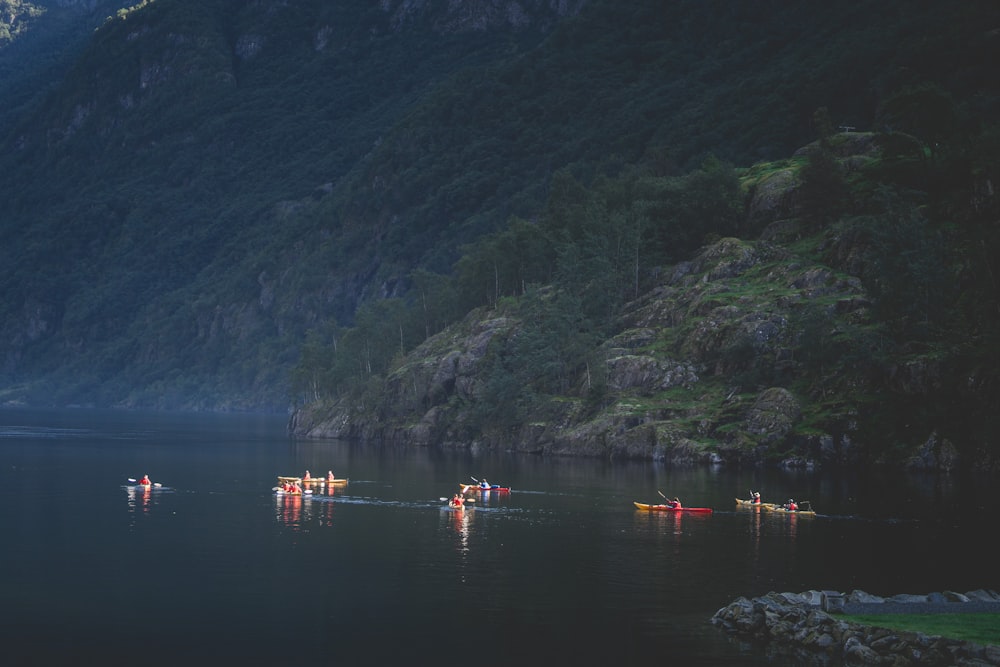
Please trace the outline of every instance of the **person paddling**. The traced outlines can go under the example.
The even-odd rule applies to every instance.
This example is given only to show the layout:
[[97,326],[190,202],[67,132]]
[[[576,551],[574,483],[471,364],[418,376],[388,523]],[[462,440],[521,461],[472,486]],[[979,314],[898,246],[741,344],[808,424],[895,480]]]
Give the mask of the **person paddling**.
[[784,505],[784,508],[790,511],[798,511],[798,506],[793,499],[790,498],[787,504]]
[[757,492],[751,491],[751,496],[750,501],[754,504],[761,504],[761,495],[759,491]]
[[139,483],[141,485],[145,486],[149,486],[152,484],[150,479],[149,479],[148,475],[144,475]]
[[452,507],[459,508],[464,506],[464,500],[457,492],[449,502],[449,505]]

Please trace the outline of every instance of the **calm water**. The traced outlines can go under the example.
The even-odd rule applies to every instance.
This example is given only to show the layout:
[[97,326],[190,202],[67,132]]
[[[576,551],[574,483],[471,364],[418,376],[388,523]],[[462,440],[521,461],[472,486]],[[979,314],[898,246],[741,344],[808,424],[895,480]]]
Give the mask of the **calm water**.
[[[996,557],[997,504],[988,480],[877,474],[853,477],[751,470],[674,470],[661,465],[353,447],[342,443],[289,440],[281,417],[62,411],[0,410],[0,585],[0,663],[13,665],[122,664],[144,655],[143,664],[372,664],[401,660],[420,665],[468,660],[487,665],[644,664],[667,657],[675,665],[792,665],[732,640],[709,624],[711,614],[737,597],[780,591],[857,588],[880,594],[1000,588]],[[306,470],[351,478],[348,487],[310,499],[277,498],[271,491],[278,475],[300,475]],[[821,516],[783,517],[736,510],[733,497],[760,488],[766,499],[810,499]],[[491,497],[458,515],[438,501],[475,476],[514,487],[509,497]],[[656,502],[659,490],[691,505],[714,507],[712,516],[664,516],[634,511],[631,501]],[[125,480],[147,474],[165,487],[146,494],[130,492]]]

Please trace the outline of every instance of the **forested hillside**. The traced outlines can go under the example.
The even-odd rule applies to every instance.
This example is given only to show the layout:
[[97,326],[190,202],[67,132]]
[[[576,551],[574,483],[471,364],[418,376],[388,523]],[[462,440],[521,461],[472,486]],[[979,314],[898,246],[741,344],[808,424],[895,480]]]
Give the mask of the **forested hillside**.
[[10,124],[22,115],[48,91],[55,87],[69,69],[95,28],[120,9],[132,3],[125,0],[0,0],[0,101],[0,136],[4,136]]
[[[963,407],[979,416],[965,423],[982,445],[994,426],[986,417],[997,392],[993,357],[998,303],[994,276],[997,85],[990,65],[999,53],[1000,14],[994,3],[870,2],[575,2],[257,2],[157,0],[118,15],[96,32],[64,79],[37,83],[52,91],[11,123],[0,161],[7,212],[0,222],[0,304],[3,356],[0,395],[5,401],[207,409],[276,409],[316,401],[372,405],[407,354],[477,308],[549,327],[510,339],[491,367],[489,401],[450,435],[458,440],[545,418],[527,407],[583,397],[594,415],[616,402],[617,385],[607,383],[607,352],[632,326],[626,316],[682,266],[722,239],[772,243],[852,284],[854,325],[879,344],[844,343],[843,329],[823,329],[823,308],[754,307],[800,316],[780,350],[730,336],[694,354],[681,342],[643,334],[625,347],[655,344],[696,377],[714,376],[738,396],[775,386],[802,397],[897,390],[888,419],[867,418],[888,428],[900,414],[933,404],[935,418],[900,427],[922,443],[939,423],[960,424]],[[837,401],[828,415],[814,414],[807,426],[825,434],[847,421],[848,402]],[[963,378],[976,389],[962,405],[940,405]],[[839,139],[846,127],[871,138],[870,151]],[[865,363],[835,362],[844,344]],[[933,387],[905,387],[907,371]],[[733,439],[714,433],[705,440],[728,446]],[[825,345],[802,346],[803,334]]]

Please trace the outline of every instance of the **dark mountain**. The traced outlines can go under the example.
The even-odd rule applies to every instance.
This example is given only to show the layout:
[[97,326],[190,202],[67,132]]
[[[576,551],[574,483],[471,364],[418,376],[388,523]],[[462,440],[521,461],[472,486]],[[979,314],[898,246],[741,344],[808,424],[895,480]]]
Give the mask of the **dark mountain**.
[[132,3],[116,0],[0,0],[0,101],[0,136],[5,135],[8,124],[24,113],[31,103],[50,90],[62,79],[95,29],[110,16]]
[[884,103],[906,87],[934,84],[978,119],[997,110],[996,84],[987,63],[996,61],[998,17],[994,3],[876,2],[827,3],[564,0],[270,2],[157,0],[117,15],[97,30],[61,78],[22,96],[0,154],[5,211],[0,222],[0,385],[4,401],[210,409],[284,409],[293,399],[288,380],[310,330],[355,324],[358,306],[410,294],[416,268],[447,275],[469,245],[516,219],[539,220],[565,175],[584,185],[634,169],[660,176],[681,176],[712,156],[740,166],[784,158],[816,137],[815,110],[826,107],[832,124],[871,130],[886,118]]

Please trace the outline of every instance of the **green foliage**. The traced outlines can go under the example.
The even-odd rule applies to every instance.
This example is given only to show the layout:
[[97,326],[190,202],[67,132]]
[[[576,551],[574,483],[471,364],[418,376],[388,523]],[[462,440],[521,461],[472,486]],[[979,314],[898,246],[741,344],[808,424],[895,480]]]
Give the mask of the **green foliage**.
[[818,148],[808,153],[806,162],[798,172],[801,180],[800,193],[800,203],[803,215],[817,224],[822,225],[839,218],[842,213],[850,207],[849,192],[843,169],[826,144],[822,141]]
[[942,328],[947,327],[952,293],[940,233],[929,223],[916,204],[897,192],[884,189],[881,193],[882,213],[868,219],[868,227],[872,241],[873,271],[869,279],[870,289],[876,298],[881,318],[891,326],[899,338],[917,341],[930,339]]
[[710,157],[699,168],[679,177],[642,179],[635,184],[633,209],[642,231],[642,244],[643,262],[649,266],[680,261],[709,239],[736,235],[742,218],[743,204],[738,178],[732,166]]
[[896,630],[922,633],[929,636],[939,636],[986,645],[1000,645],[1000,614],[992,613],[936,613],[932,614],[889,614],[867,615],[844,615],[840,617],[847,621]]
[[[27,62],[0,50],[0,79],[4,216],[0,221],[0,308],[5,384],[42,387],[59,402],[90,400],[117,405],[284,406],[288,402],[364,393],[406,352],[476,307],[522,306],[534,321],[508,355],[495,383],[498,397],[518,388],[509,416],[548,392],[579,392],[578,374],[599,375],[593,352],[628,300],[642,295],[665,265],[687,260],[700,246],[719,237],[748,234],[736,165],[786,156],[831,125],[892,122],[892,161],[866,172],[887,185],[925,188],[915,218],[901,206],[864,211],[864,233],[907,268],[870,257],[870,274],[892,334],[941,344],[951,318],[974,325],[976,354],[996,340],[995,293],[995,197],[987,196],[997,158],[983,120],[996,118],[995,43],[982,34],[998,13],[986,2],[921,6],[866,0],[852,9],[709,3],[593,0],[564,22],[542,7],[529,28],[447,32],[433,3],[417,3],[399,24],[377,2],[287,3],[157,0],[117,13],[86,43],[49,37],[72,51],[73,62],[36,41]],[[800,173],[811,211],[832,220],[842,212],[841,177],[824,152]],[[519,355],[538,363],[538,376],[517,366]],[[934,253],[954,240],[962,253]],[[958,275],[962,291],[941,286]],[[828,109],[819,127],[812,109]],[[747,359],[743,373],[763,368]]]

